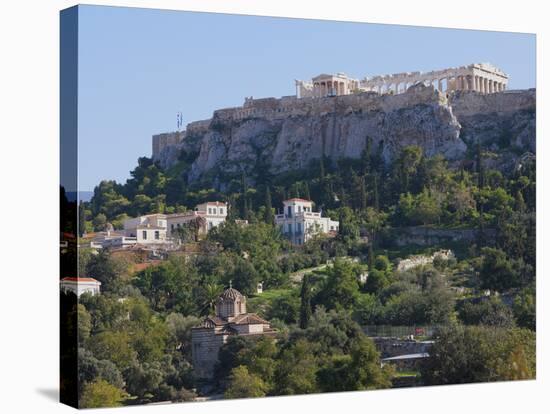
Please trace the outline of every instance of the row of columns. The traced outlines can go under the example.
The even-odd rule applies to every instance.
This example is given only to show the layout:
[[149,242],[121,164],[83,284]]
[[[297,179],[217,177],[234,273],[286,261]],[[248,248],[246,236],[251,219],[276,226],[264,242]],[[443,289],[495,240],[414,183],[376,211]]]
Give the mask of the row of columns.
[[[481,76],[473,75],[461,75],[453,77],[445,78],[428,79],[422,81],[428,86],[432,85],[440,91],[461,90],[470,90],[482,93],[494,93],[506,90],[506,83],[493,80]],[[417,81],[411,82],[396,82],[376,85],[371,88],[371,90],[381,93],[392,91],[396,94],[406,91],[409,86],[413,85]],[[447,87],[443,87],[445,83]]]
[[506,83],[497,81],[480,76],[476,75],[468,75],[464,76],[457,76],[455,79],[455,90],[470,90],[477,91],[483,93],[493,93],[500,92],[506,90]]
[[327,81],[325,82],[315,82],[313,85],[313,92],[315,97],[322,97],[330,95],[346,95],[345,87],[345,83],[338,81]]

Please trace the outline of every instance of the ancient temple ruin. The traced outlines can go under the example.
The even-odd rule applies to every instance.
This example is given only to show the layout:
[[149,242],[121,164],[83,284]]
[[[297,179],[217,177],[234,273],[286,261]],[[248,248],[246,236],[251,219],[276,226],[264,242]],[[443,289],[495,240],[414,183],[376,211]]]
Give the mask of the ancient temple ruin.
[[419,83],[423,83],[428,86],[432,85],[436,89],[442,92],[446,92],[463,90],[480,92],[485,94],[499,92],[506,89],[509,77],[503,71],[488,63],[479,63],[470,65],[425,72],[407,72],[369,77],[364,78],[360,80],[351,78],[343,73],[339,73],[335,75],[327,74],[322,74],[309,81],[296,80],[296,97],[301,98],[308,98],[345,95],[358,92],[364,92],[391,93],[396,94],[403,93],[409,87]]

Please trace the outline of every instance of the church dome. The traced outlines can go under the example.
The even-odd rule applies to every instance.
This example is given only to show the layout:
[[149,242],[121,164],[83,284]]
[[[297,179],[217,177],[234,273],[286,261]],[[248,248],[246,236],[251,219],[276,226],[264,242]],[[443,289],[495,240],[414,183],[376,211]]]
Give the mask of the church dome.
[[227,289],[218,297],[222,300],[229,300],[234,301],[238,299],[242,299],[243,295],[237,290],[231,287]]

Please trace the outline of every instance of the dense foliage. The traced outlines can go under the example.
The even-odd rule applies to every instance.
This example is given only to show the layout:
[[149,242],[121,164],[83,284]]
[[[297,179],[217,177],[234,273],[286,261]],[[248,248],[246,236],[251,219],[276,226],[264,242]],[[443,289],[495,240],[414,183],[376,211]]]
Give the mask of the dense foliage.
[[[141,158],[126,184],[103,180],[94,190],[92,201],[80,205],[81,230],[101,231],[110,223],[118,229],[127,217],[154,212],[183,212],[206,200],[222,200],[229,203],[229,219],[200,240],[195,234],[179,234],[181,240],[193,246],[193,254],[173,253],[167,259],[134,272],[135,263],[106,251],[96,254],[89,249],[79,248],[79,272],[102,281],[101,296],[83,295],[74,311],[78,314],[79,372],[79,397],[82,406],[130,404],[157,401],[182,401],[194,398],[200,385],[192,375],[190,329],[211,312],[216,298],[230,283],[248,297],[248,310],[268,319],[278,330],[277,340],[269,337],[253,341],[237,336],[221,349],[215,388],[231,398],[382,388],[391,386],[393,372],[388,366],[380,369],[380,356],[372,341],[362,333],[362,325],[420,326],[429,325],[440,327],[434,351],[421,376],[427,384],[530,378],[534,377],[535,285],[535,168],[529,162],[506,174],[489,168],[491,153],[474,147],[461,165],[449,166],[441,156],[426,157],[419,147],[406,147],[398,158],[387,165],[369,139],[361,159],[313,162],[307,169],[271,176],[265,166],[257,166],[213,186],[208,177],[191,184],[185,179],[192,157],[182,153],[179,164],[166,172],[148,158]],[[334,238],[317,236],[302,246],[292,246],[274,224],[274,211],[288,197],[311,198],[322,213],[340,221],[340,233]],[[472,229],[476,240],[427,247],[397,246],[392,238],[407,226]],[[395,264],[412,253],[429,254],[442,247],[452,247],[457,257],[401,271]],[[256,295],[257,282],[263,282],[264,292]],[[249,225],[235,224],[235,219],[248,219]]]

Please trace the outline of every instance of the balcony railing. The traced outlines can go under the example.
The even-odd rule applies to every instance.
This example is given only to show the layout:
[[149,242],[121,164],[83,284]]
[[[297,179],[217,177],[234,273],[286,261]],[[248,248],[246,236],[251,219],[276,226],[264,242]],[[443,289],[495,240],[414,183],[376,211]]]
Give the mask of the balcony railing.
[[279,214],[275,215],[276,219],[280,219],[301,218],[321,218],[321,213],[317,212],[300,212],[296,213],[291,214],[293,215],[283,214]]

